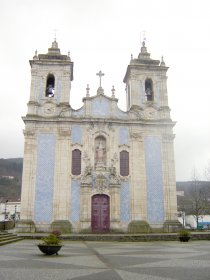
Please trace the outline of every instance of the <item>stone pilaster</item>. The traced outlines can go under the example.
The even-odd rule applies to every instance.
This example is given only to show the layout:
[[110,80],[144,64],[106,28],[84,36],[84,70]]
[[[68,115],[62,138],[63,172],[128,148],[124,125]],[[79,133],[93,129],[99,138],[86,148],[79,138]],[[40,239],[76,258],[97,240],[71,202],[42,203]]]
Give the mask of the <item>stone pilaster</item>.
[[54,211],[53,214],[54,220],[69,220],[70,208],[70,185],[71,155],[70,134],[71,136],[70,128],[60,126],[58,129],[55,156],[55,160],[54,183],[55,186],[54,191],[54,196],[53,200],[54,208],[53,206]]

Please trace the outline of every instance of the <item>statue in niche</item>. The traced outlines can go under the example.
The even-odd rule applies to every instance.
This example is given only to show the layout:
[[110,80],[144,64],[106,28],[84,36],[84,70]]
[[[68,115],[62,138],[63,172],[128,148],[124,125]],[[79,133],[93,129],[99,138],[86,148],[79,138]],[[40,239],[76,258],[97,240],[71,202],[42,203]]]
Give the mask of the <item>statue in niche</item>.
[[96,148],[96,162],[104,162],[105,150],[105,148],[102,141],[100,139],[99,141]]

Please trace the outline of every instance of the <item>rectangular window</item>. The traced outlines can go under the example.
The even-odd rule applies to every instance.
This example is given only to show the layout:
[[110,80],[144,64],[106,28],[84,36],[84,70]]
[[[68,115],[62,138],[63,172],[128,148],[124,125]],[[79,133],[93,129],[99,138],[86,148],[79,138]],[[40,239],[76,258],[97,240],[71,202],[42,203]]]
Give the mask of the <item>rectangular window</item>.
[[123,176],[128,176],[129,174],[129,153],[126,151],[121,151],[120,154],[120,175]]
[[76,149],[72,151],[72,174],[75,175],[80,175],[81,173],[81,151],[77,149]]

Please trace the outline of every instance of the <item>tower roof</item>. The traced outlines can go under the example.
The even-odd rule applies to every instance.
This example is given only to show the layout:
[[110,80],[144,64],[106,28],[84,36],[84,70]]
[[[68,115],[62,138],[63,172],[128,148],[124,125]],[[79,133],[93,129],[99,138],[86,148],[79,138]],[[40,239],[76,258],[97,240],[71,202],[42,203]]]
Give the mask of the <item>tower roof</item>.
[[154,60],[150,58],[150,53],[147,52],[147,48],[145,44],[145,41],[143,41],[142,45],[141,50],[138,56],[138,59],[133,59],[137,62],[141,64],[148,64],[159,65],[160,63],[160,61],[158,60]]
[[55,38],[50,48],[48,48],[48,53],[46,54],[40,54],[38,55],[38,59],[36,57],[36,60],[48,60],[70,61],[70,56],[68,55],[63,55],[60,53],[60,49],[58,47],[58,43]]
[[147,52],[147,48],[145,44],[145,41],[143,41],[140,52],[138,56],[138,58],[133,58],[133,56],[131,56],[131,60],[129,65],[128,65],[126,73],[123,81],[126,83],[128,77],[133,69],[137,69],[143,71],[145,71],[145,69],[155,71],[163,70],[163,69],[167,71],[168,67],[166,67],[164,62],[162,58],[162,60],[160,64],[160,60],[155,60],[150,58],[150,53]]
[[60,49],[58,48],[58,44],[56,40],[56,37],[52,43],[52,44],[51,48],[48,48],[48,54],[60,54]]

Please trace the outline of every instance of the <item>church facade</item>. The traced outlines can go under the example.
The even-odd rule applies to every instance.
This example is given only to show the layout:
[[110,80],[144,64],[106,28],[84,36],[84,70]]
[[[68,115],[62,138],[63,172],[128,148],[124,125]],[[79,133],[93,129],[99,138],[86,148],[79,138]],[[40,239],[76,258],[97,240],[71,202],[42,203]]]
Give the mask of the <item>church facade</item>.
[[25,126],[24,134],[25,140],[21,206],[21,219],[17,224],[17,231],[35,231],[39,232],[59,229],[63,232],[94,232],[98,233],[109,232],[140,232],[170,229],[177,225],[177,211],[175,169],[173,146],[174,135],[173,130],[174,123],[170,117],[167,94],[167,78],[166,74],[168,69],[163,61],[151,59],[144,42],[137,58],[132,57],[124,78],[126,86],[126,112],[119,110],[114,88],[110,97],[106,95],[101,85],[102,72],[97,73],[100,79],[100,85],[95,95],[90,97],[88,85],[86,95],[83,99],[83,106],[77,110],[72,109],[70,104],[70,91],[73,78],[73,63],[68,55],[61,55],[56,39],[46,54],[37,54],[30,60],[31,70],[31,88],[27,114],[23,119]]

